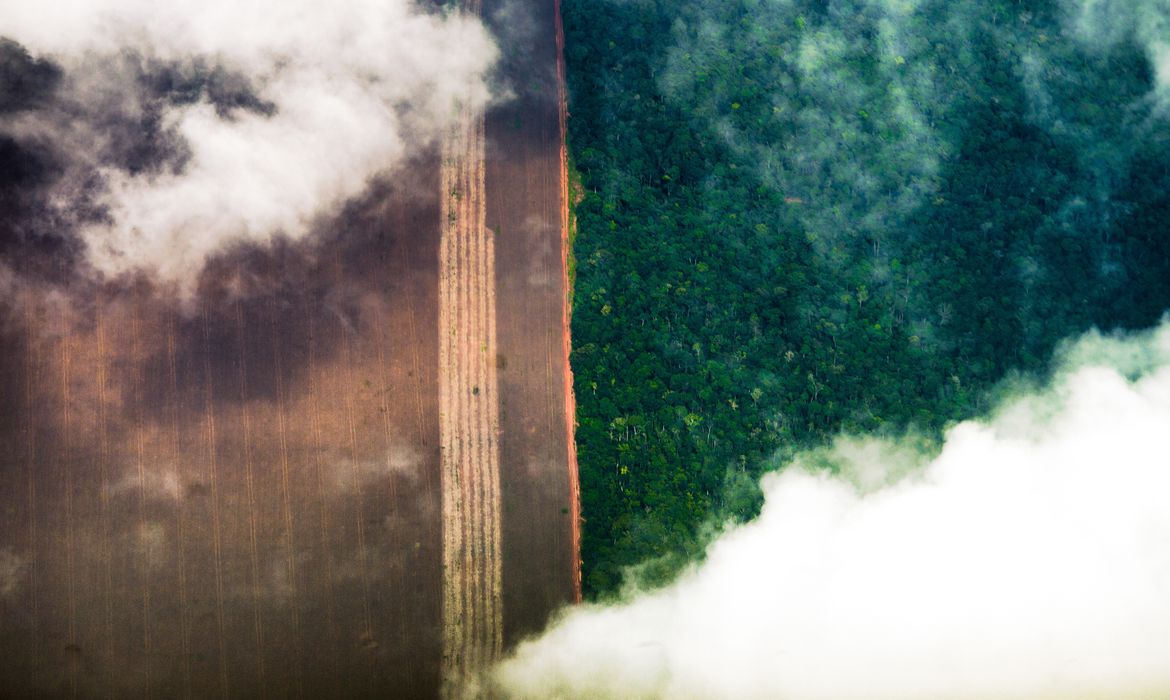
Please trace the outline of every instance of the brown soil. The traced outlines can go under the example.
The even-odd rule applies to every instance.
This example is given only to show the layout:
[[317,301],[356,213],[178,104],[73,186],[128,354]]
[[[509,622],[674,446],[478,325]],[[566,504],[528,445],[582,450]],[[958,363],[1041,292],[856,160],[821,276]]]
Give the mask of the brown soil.
[[[180,305],[140,281],[52,290],[19,288],[0,298],[0,520],[0,697],[435,697],[445,669],[481,667],[525,635],[541,629],[554,609],[579,598],[577,508],[567,306],[563,88],[553,70],[559,52],[554,5],[524,0],[538,32],[517,42],[506,70],[515,86],[532,86],[464,131],[460,162],[451,169],[437,149],[324,224],[313,242],[231,251],[208,267],[195,298]],[[443,196],[455,179],[463,192],[454,207]]]
[[575,442],[576,412],[574,388],[574,378],[571,366],[571,338],[572,294],[569,276],[569,264],[572,253],[570,235],[571,228],[567,136],[567,120],[568,116],[564,54],[564,36],[560,10],[561,0],[555,0],[558,122],[559,130],[560,191],[563,307],[562,319],[564,395],[568,456],[568,476],[570,488],[570,502],[572,550],[577,554],[573,564],[576,574],[573,596],[573,601],[580,604],[582,597],[580,550],[580,502],[579,475]]
[[[11,563],[0,579],[0,697],[165,697],[311,697],[356,696],[433,697],[438,687],[441,559],[438,476],[437,259],[438,201],[403,191],[383,191],[361,211],[338,222],[346,234],[317,249],[247,254],[209,274],[206,292],[185,312],[142,288],[79,289],[62,298],[26,290],[0,304],[0,441],[12,448],[0,452],[0,556]],[[438,189],[437,169],[423,164],[414,173]]]

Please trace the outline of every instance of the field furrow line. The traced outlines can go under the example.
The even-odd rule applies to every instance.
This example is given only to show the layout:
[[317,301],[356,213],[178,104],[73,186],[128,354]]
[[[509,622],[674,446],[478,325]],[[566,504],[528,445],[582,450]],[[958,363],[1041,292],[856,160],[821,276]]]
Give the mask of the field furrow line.
[[[376,340],[380,381],[375,387],[378,393],[379,401],[379,410],[382,416],[383,428],[386,447],[386,458],[389,464],[391,460],[394,444],[390,413],[389,380],[385,356],[386,338],[383,331],[381,298],[373,307],[374,327],[374,336]],[[397,476],[391,468],[388,472],[388,492],[392,503],[395,501],[397,490]],[[375,289],[382,290],[380,276],[375,270]]]
[[467,614],[464,632],[465,662],[469,668],[475,668],[478,662],[475,642],[479,626],[479,601],[476,596],[479,567],[477,547],[479,538],[475,516],[479,506],[476,491],[475,453],[473,437],[471,433],[471,415],[474,408],[470,393],[470,349],[472,332],[470,307],[472,291],[469,279],[471,251],[467,239],[472,215],[472,184],[468,171],[468,151],[470,144],[465,141],[461,173],[463,198],[459,229],[456,238],[459,249],[459,274],[457,278],[460,292],[460,332],[458,397],[460,404],[460,439],[464,456],[461,465],[464,500],[463,523],[466,544],[463,551],[465,558],[464,583]]
[[98,437],[99,441],[98,460],[100,486],[99,501],[100,505],[101,547],[103,563],[103,614],[104,636],[107,658],[113,659],[115,652],[115,639],[113,614],[112,553],[112,530],[109,499],[110,493],[109,465],[110,459],[106,388],[108,380],[105,334],[106,330],[100,303],[98,304],[95,319],[97,346],[97,385]]
[[[358,442],[353,393],[354,389],[353,366],[352,330],[347,324],[342,329],[342,364],[344,372],[343,392],[349,445],[351,472],[354,490],[356,530],[359,559],[359,569],[362,588],[363,622],[363,639],[373,643],[374,639],[370,594],[368,551],[365,529],[365,505],[363,479],[359,463],[360,456]],[[370,673],[367,681],[372,684],[374,679],[374,656],[367,656]],[[344,274],[339,250],[334,257],[339,276]]]
[[[180,496],[177,500],[175,512],[178,553],[177,559],[178,571],[178,588],[180,608],[179,630],[182,661],[184,697],[191,697],[192,683],[190,656],[190,635],[186,563],[186,511],[185,498]],[[169,388],[168,402],[170,406],[171,438],[171,458],[180,483],[184,483],[181,454],[178,407],[177,353],[173,318],[168,325],[167,340],[167,349]]]
[[[37,688],[41,649],[40,616],[38,586],[38,557],[37,470],[36,412],[39,383],[39,365],[36,361],[37,354],[31,347],[26,350],[25,383],[26,390],[27,444],[27,523],[29,535],[29,587],[31,620],[29,630],[31,655],[29,686]],[[25,326],[29,329],[31,338],[35,314],[31,300],[25,309]]]
[[[147,532],[146,477],[146,462],[144,436],[142,426],[146,420],[145,398],[138,373],[134,373],[131,385],[136,415],[136,425],[134,445],[138,480],[138,519],[140,536]],[[143,651],[148,659],[152,654],[151,615],[151,592],[150,588],[153,554],[151,546],[147,545],[143,549],[140,565],[142,594]],[[142,361],[140,312],[136,304],[131,320],[131,356],[136,364]],[[149,695],[151,688],[149,680],[151,666],[147,663],[145,670],[147,681],[144,686],[144,692]]]
[[[58,448],[64,474],[66,529],[65,535],[66,557],[67,611],[68,616],[67,637],[69,649],[77,648],[77,616],[75,554],[75,541],[73,504],[74,478],[71,451],[70,373],[72,336],[69,319],[62,310],[62,324],[65,332],[61,342],[62,441]],[[77,662],[71,657],[68,664],[68,676],[71,697],[77,697]]]
[[269,309],[273,348],[273,368],[277,399],[278,444],[281,472],[282,515],[284,522],[284,542],[286,557],[286,574],[288,578],[291,603],[290,610],[294,664],[293,672],[297,698],[303,697],[302,671],[301,667],[302,655],[301,628],[299,611],[300,605],[295,564],[294,519],[293,515],[287,430],[286,401],[283,371],[283,359],[281,351],[281,339],[278,331],[276,302],[271,300]]
[[337,635],[335,615],[335,600],[333,570],[333,554],[329,539],[331,523],[329,498],[326,486],[322,456],[323,441],[318,400],[319,389],[317,373],[315,326],[310,301],[305,300],[305,314],[308,339],[308,395],[310,428],[319,514],[318,522],[322,561],[324,565],[324,578],[326,602],[326,625],[329,655],[328,667],[330,675],[337,681],[336,673],[337,651],[336,645]]
[[456,327],[455,385],[456,408],[456,440],[459,446],[459,461],[453,466],[459,475],[460,511],[458,523],[462,541],[460,552],[462,559],[460,582],[461,622],[460,639],[461,655],[465,665],[474,664],[473,640],[476,626],[474,590],[474,569],[473,554],[475,543],[474,525],[471,521],[473,490],[473,475],[469,466],[472,456],[468,433],[468,398],[466,394],[467,326],[467,299],[468,295],[465,235],[469,210],[469,197],[465,143],[461,143],[459,155],[459,186],[460,196],[454,240],[455,245]]
[[478,668],[484,657],[483,639],[486,628],[487,603],[485,593],[485,575],[490,564],[483,543],[484,526],[483,515],[486,497],[483,476],[483,437],[479,427],[483,407],[478,395],[479,366],[477,361],[482,334],[481,295],[477,293],[481,288],[482,283],[477,235],[478,231],[477,223],[479,192],[478,183],[475,179],[475,159],[476,145],[473,125],[470,135],[466,163],[468,183],[468,217],[464,240],[467,257],[466,283],[468,302],[468,332],[466,338],[466,382],[464,393],[470,406],[467,431],[471,453],[468,467],[470,472],[474,497],[474,507],[470,515],[471,526],[474,532],[473,551],[476,561],[472,591],[475,608],[475,625],[472,642],[474,668]]
[[[408,323],[408,343],[411,354],[410,376],[414,387],[412,394],[415,424],[415,440],[420,444],[426,444],[427,440],[423,414],[422,393],[424,389],[422,374],[420,370],[420,340],[418,336],[415,314],[417,301],[412,284],[408,283],[403,286],[407,310],[406,316]],[[411,260],[406,236],[397,236],[399,254],[403,260]],[[431,494],[434,486],[431,471],[427,470],[423,477],[426,491]]]
[[486,396],[482,370],[483,350],[486,345],[485,301],[488,276],[483,266],[483,253],[482,246],[484,223],[483,181],[481,167],[483,159],[483,142],[478,127],[480,120],[476,118],[473,122],[471,138],[469,175],[472,194],[470,205],[472,209],[468,240],[475,260],[472,274],[475,296],[472,312],[476,315],[475,334],[470,340],[469,359],[473,366],[470,396],[476,407],[473,427],[477,448],[476,479],[479,489],[476,523],[478,528],[477,547],[483,564],[477,568],[478,580],[476,589],[479,593],[479,632],[475,642],[481,664],[486,667],[494,658],[488,641],[491,637],[490,625],[492,606],[490,587],[491,569],[497,559],[487,546],[486,534],[489,530],[486,515],[490,506],[491,489],[489,484],[486,455],[488,436],[483,433],[486,422],[482,418],[487,409]]
[[208,470],[211,492],[213,568],[215,584],[215,600],[218,658],[221,692],[221,696],[228,697],[230,693],[226,648],[222,547],[221,522],[219,508],[218,459],[218,443],[215,414],[210,335],[210,308],[205,307],[203,328],[204,342],[205,417],[208,448]]
[[245,330],[241,303],[238,300],[235,306],[238,338],[241,424],[244,455],[245,493],[248,503],[249,552],[253,610],[253,628],[256,646],[256,665],[259,691],[262,697],[266,691],[265,675],[263,631],[261,615],[261,600],[257,523],[257,512],[251,440],[251,421],[248,395]]
[[482,604],[480,599],[482,567],[478,515],[481,511],[477,463],[476,438],[472,430],[476,406],[471,391],[475,326],[474,305],[474,268],[472,264],[473,250],[469,240],[474,230],[474,182],[471,177],[472,145],[469,138],[462,164],[465,197],[460,231],[457,238],[460,248],[460,274],[458,278],[461,293],[460,310],[461,314],[459,399],[461,404],[461,436],[465,446],[466,458],[462,465],[466,497],[463,523],[467,533],[468,545],[465,549],[467,599],[470,619],[467,646],[467,661],[470,668],[478,667],[480,650],[477,643],[482,625]]
[[442,530],[442,569],[443,581],[441,603],[443,638],[443,670],[445,679],[449,667],[458,667],[460,661],[456,658],[461,646],[458,642],[459,618],[459,599],[457,588],[452,582],[458,582],[458,531],[450,521],[458,506],[456,493],[459,483],[458,474],[451,471],[451,463],[458,464],[454,449],[452,423],[455,417],[450,378],[456,331],[450,300],[452,296],[454,275],[452,271],[454,239],[450,231],[457,216],[454,199],[458,191],[455,169],[455,150],[451,139],[445,139],[441,145],[440,180],[441,187],[440,198],[439,325],[440,474]]
[[464,110],[456,127],[447,132],[442,143],[440,274],[440,425],[444,555],[443,610],[444,639],[443,690],[445,697],[459,697],[501,653],[499,518],[498,419],[499,409],[495,370],[495,276],[492,240],[486,231],[484,116]]
[[482,118],[476,122],[478,137],[477,179],[481,194],[480,199],[479,228],[483,246],[485,277],[483,295],[487,321],[485,330],[486,336],[480,359],[485,378],[482,396],[487,408],[487,423],[485,429],[488,456],[486,481],[489,491],[485,516],[487,520],[487,546],[493,557],[489,573],[489,598],[491,602],[491,614],[489,620],[491,657],[494,662],[502,653],[502,578],[500,484],[498,435],[500,427],[499,410],[498,379],[496,363],[497,346],[496,337],[496,302],[494,233],[486,229],[486,158],[485,125]]

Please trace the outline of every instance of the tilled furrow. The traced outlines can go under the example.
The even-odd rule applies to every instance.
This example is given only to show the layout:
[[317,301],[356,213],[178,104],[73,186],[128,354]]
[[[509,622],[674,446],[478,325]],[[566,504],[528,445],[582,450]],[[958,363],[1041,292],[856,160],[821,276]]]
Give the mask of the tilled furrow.
[[445,697],[461,697],[480,672],[500,656],[502,642],[498,449],[499,409],[495,366],[495,271],[491,237],[485,227],[483,115],[463,115],[457,128],[448,133],[442,145],[442,239],[440,243],[440,414],[444,563],[443,602],[444,648],[443,671]]

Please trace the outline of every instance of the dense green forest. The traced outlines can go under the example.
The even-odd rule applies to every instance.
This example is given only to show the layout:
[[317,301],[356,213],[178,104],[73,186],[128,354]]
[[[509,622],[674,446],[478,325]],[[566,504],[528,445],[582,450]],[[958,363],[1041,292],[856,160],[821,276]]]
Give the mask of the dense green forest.
[[1147,327],[1170,305],[1170,89],[1159,70],[1166,50],[1155,38],[1170,22],[1158,2],[921,0],[566,0],[563,6],[570,101],[569,147],[579,175],[573,331],[584,530],[582,553],[587,594],[615,591],[638,564],[645,583],[660,579],[700,549],[704,523],[750,516],[759,503],[754,480],[793,450],[821,444],[841,432],[932,434],[987,405],[990,390],[1011,373],[1041,373],[1056,342],[1088,328]]

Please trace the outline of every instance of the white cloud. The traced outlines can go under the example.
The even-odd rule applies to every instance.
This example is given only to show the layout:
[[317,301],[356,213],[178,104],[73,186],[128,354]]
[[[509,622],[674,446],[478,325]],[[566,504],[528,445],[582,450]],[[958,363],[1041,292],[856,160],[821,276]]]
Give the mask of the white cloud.
[[[1128,342],[1091,336],[1065,352],[1066,368],[1048,389],[1010,402],[986,420],[963,423],[949,432],[940,454],[908,475],[898,446],[863,449],[853,440],[836,452],[844,477],[812,472],[798,463],[763,480],[766,503],[759,519],[726,533],[709,548],[707,560],[670,587],[611,606],[586,606],[569,612],[542,637],[524,644],[496,673],[511,697],[727,698],[904,700],[1170,697],[1170,370],[1170,325],[1154,333]],[[884,489],[869,490],[875,468],[895,475]],[[894,454],[890,466],[873,462]]]
[[[360,0],[335,4],[300,0],[184,0],[162,3],[144,0],[75,0],[47,4],[22,0],[0,0],[1,33],[64,65],[68,88],[85,109],[104,99],[123,113],[141,108],[138,86],[113,74],[118,55],[129,50],[151,61],[204,65],[226,70],[249,80],[258,97],[276,107],[272,115],[244,111],[222,116],[204,98],[192,104],[171,104],[163,110],[163,124],[185,140],[191,156],[181,172],[130,173],[108,167],[101,171],[107,184],[98,201],[113,214],[113,222],[88,225],[83,232],[92,265],[110,275],[141,268],[154,270],[165,280],[188,284],[209,255],[239,240],[265,241],[278,232],[295,238],[306,234],[315,218],[361,192],[372,176],[392,168],[433,139],[454,117],[459,102],[480,109],[490,98],[486,79],[498,53],[494,43],[478,19],[457,13],[426,12],[409,0]],[[39,131],[81,158],[101,147],[101,130],[78,130],[74,120],[53,124],[23,124],[22,132]],[[77,205],[67,181],[58,194],[62,208]]]
[[1109,49],[1124,41],[1133,40],[1144,48],[1154,73],[1155,95],[1164,109],[1170,97],[1170,56],[1167,51],[1170,40],[1170,6],[1162,0],[1066,0],[1066,9],[1071,19],[1071,28],[1074,36],[1088,45]]

